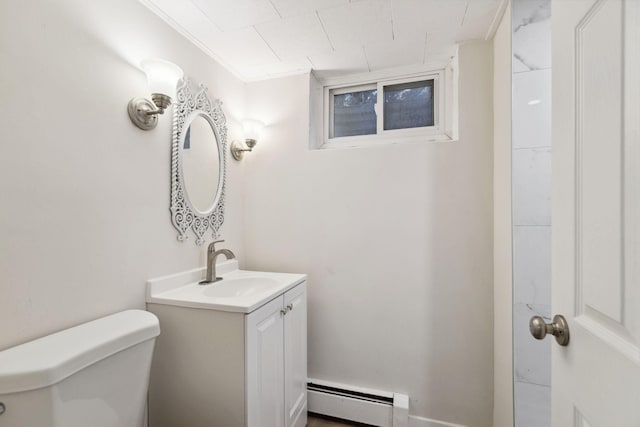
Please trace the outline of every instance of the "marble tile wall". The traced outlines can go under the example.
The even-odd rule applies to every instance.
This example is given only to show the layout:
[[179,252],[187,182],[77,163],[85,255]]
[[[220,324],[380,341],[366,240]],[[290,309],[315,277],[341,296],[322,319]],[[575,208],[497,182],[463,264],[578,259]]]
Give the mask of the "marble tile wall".
[[512,109],[512,151],[513,212],[514,354],[514,410],[516,427],[550,427],[550,350],[551,340],[538,341],[532,338],[528,329],[529,319],[534,315],[540,315],[550,322],[551,310],[551,240],[551,37],[550,0],[512,0]]

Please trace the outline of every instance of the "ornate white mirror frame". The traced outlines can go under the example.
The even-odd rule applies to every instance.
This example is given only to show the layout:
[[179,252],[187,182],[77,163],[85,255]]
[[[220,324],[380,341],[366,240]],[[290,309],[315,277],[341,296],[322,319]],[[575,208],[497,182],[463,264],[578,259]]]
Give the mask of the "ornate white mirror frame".
[[[224,206],[226,179],[226,161],[227,133],[226,118],[221,108],[222,102],[218,99],[211,100],[207,94],[207,88],[201,84],[198,89],[194,90],[190,79],[185,77],[178,84],[174,112],[172,147],[171,182],[171,207],[172,223],[178,231],[178,240],[183,241],[188,238],[188,229],[192,230],[196,237],[196,244],[200,245],[205,242],[205,234],[210,228],[214,239],[219,238],[219,231],[224,221]],[[219,182],[212,206],[207,212],[201,212],[193,207],[186,190],[183,169],[182,147],[184,143],[185,135],[192,121],[195,117],[203,117],[211,124],[216,140],[211,142],[218,145],[219,173]]]

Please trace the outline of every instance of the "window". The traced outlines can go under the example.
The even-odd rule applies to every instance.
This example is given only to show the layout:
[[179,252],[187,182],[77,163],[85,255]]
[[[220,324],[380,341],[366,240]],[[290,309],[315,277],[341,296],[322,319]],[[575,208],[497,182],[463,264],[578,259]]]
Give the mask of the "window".
[[434,126],[435,121],[434,114],[434,95],[433,91],[434,83],[434,79],[386,86],[384,88],[384,112],[383,114],[384,130],[389,130],[422,127],[429,127]]
[[351,88],[332,91],[333,99],[332,105],[333,117],[332,136],[339,137],[376,134],[377,119],[376,117],[375,108],[377,101],[377,88],[375,86],[367,88]]
[[325,81],[322,85],[324,110],[324,139],[317,147],[329,148],[355,146],[363,146],[381,143],[412,141],[439,141],[452,139],[452,134],[449,130],[451,118],[448,112],[452,102],[446,98],[452,96],[450,88],[452,79],[445,81],[445,76],[453,75],[452,67],[445,69],[399,78],[380,79],[376,81],[358,81],[357,77],[349,81],[347,77],[340,80],[335,85]]

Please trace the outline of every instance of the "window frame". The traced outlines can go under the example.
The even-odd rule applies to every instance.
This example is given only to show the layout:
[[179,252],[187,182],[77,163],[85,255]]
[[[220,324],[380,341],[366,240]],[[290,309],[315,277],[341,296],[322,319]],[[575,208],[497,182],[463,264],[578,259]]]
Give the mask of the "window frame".
[[[390,77],[373,80],[355,80],[323,86],[323,103],[324,107],[323,122],[323,144],[321,148],[335,148],[360,147],[401,142],[440,141],[445,141],[453,139],[446,132],[446,107],[447,89],[445,69],[431,71],[399,77]],[[433,79],[434,113],[434,126],[384,130],[384,87],[399,84],[415,82]],[[376,134],[337,137],[333,137],[333,123],[334,103],[333,96],[356,91],[369,90],[377,88],[377,102],[375,107],[376,117]]]

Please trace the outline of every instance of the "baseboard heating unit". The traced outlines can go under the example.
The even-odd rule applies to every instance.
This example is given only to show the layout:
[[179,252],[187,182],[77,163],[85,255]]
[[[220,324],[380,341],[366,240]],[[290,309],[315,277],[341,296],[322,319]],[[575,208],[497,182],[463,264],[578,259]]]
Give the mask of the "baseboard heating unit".
[[308,393],[308,408],[309,412],[382,427],[408,427],[408,407],[409,403],[408,396],[403,394],[368,389],[313,379],[309,379],[307,387]]

